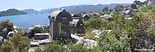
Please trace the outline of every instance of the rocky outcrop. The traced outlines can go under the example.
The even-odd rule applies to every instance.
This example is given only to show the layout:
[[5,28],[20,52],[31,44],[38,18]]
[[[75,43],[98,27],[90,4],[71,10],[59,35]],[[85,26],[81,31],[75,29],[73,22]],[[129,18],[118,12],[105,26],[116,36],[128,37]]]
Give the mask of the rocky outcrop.
[[97,46],[97,41],[92,40],[88,39],[83,38],[85,37],[79,37],[73,34],[71,34],[71,37],[77,40],[76,44],[81,44],[82,43],[86,46],[88,47],[86,48],[94,48],[92,47]]

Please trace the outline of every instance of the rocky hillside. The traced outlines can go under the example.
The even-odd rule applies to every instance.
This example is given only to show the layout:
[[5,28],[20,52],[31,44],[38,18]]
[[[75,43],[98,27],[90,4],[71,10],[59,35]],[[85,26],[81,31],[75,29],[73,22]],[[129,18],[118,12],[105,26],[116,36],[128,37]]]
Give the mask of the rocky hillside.
[[73,13],[77,13],[81,12],[79,13],[88,12],[102,12],[102,9],[105,7],[111,8],[115,8],[116,6],[123,5],[131,5],[129,4],[99,4],[95,5],[78,5],[66,6],[58,8],[45,9],[40,11],[40,12],[45,13],[49,13],[55,10],[61,9],[65,9],[64,8],[68,11]]
[[39,12],[33,9],[24,9],[26,10],[21,10],[22,12],[31,13],[39,13]]

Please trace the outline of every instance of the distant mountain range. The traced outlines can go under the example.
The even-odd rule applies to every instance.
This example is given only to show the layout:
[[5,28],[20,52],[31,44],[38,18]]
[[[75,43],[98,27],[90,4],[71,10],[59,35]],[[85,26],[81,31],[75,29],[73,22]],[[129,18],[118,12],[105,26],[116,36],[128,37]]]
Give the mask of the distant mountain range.
[[58,8],[44,9],[40,11],[37,11],[33,9],[29,9],[21,10],[20,11],[16,9],[10,9],[6,11],[2,11],[0,12],[0,16],[6,16],[17,15],[24,14],[28,14],[31,13],[29,14],[34,13],[50,13],[55,10],[61,9],[65,9],[70,12],[72,13],[76,13],[89,12],[102,12],[102,10],[104,7],[113,8],[119,5],[131,5],[129,4],[99,4],[97,5],[75,5],[62,7]]
[[65,9],[70,12],[74,13],[85,12],[101,12],[104,7],[113,8],[119,5],[131,5],[129,4],[100,4],[96,5],[76,5],[68,6],[57,8],[46,9],[39,11],[41,12],[45,13],[43,12],[48,13],[50,13],[55,10],[60,9]]
[[20,10],[27,13],[38,13],[40,12],[33,9],[26,9],[24,10]]

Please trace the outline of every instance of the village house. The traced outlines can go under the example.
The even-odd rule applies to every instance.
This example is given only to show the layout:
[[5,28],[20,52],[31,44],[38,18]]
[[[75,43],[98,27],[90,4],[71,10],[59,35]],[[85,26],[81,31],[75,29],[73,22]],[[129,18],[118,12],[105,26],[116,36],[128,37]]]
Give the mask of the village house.
[[79,16],[82,14],[72,14],[72,18],[74,19],[78,19],[82,16]]
[[112,18],[112,14],[103,14],[105,15],[100,15],[99,18],[101,21],[105,19],[107,19]]
[[89,19],[89,15],[87,14],[83,14],[84,21],[85,21]]
[[148,0],[147,5],[155,5],[155,0]]
[[134,4],[131,4],[131,8],[134,9],[138,9],[138,5],[136,3],[132,3]]
[[58,40],[62,38],[67,39],[67,38],[71,38],[70,24],[69,26],[70,21],[72,21],[73,20],[71,14],[64,9],[62,10],[57,10],[52,12],[49,16],[50,24],[50,28],[49,29],[50,35],[51,35],[53,40]]

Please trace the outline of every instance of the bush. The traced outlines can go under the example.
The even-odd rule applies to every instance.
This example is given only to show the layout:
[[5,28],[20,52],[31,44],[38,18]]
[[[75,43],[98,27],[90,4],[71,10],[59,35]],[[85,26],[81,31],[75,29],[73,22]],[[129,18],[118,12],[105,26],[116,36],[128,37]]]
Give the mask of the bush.
[[98,17],[99,16],[92,16],[88,21],[84,22],[86,30],[87,29],[91,28],[94,29],[99,29],[101,27],[101,23]]
[[27,36],[24,36],[26,35],[22,32],[19,32],[15,33],[13,37],[10,39],[9,39],[3,43],[1,47],[2,51],[15,52],[28,52],[29,44],[29,40]]
[[11,50],[10,43],[7,41],[3,43],[0,48],[0,52],[11,52]]
[[39,47],[35,49],[35,52],[42,52],[41,47],[40,49]]
[[60,44],[57,42],[53,42],[46,47],[45,48],[43,51],[44,52],[61,52],[65,51],[65,49],[62,44]]

